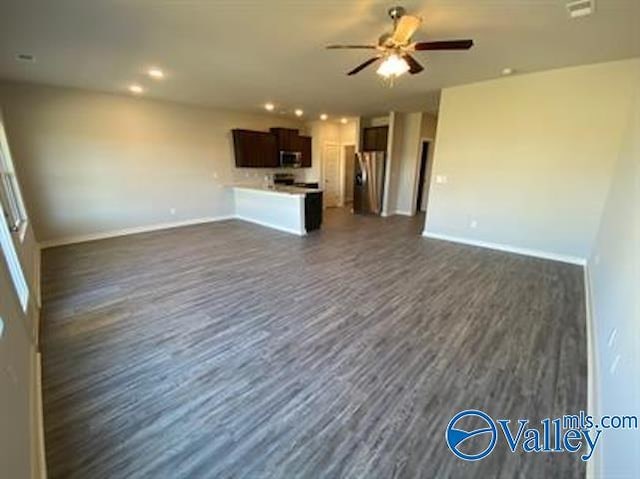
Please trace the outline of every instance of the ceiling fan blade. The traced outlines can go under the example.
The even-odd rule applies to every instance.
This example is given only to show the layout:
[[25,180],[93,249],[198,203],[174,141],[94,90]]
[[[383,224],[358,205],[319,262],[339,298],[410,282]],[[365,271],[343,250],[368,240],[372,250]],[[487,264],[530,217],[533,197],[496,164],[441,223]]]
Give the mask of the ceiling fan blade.
[[325,47],[327,48],[325,49],[376,49],[377,47],[378,46],[372,45],[329,45]]
[[370,59],[361,64],[346,74],[350,76],[356,74],[379,59],[379,57],[374,57]]
[[413,47],[416,51],[431,50],[465,50],[469,49],[474,45],[473,40],[467,39],[463,40],[438,41],[426,42],[421,42],[415,43]]
[[419,73],[424,70],[424,67],[418,62],[410,55],[406,53],[403,57],[407,62],[409,66],[409,73],[411,74],[415,74]]
[[422,19],[416,16],[404,15],[399,19],[393,34],[392,39],[395,44],[400,45],[406,44],[410,40],[412,36],[422,23]]

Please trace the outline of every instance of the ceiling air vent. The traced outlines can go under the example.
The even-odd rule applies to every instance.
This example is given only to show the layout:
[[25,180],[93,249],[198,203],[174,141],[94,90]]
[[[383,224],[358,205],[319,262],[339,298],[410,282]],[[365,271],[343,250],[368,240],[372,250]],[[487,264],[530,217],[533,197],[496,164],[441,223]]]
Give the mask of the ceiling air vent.
[[33,63],[35,62],[35,56],[31,54],[24,53],[20,53],[15,56],[16,60],[20,62]]
[[584,17],[590,15],[594,12],[595,8],[595,0],[574,0],[567,2],[566,6],[570,17],[571,18],[577,18]]

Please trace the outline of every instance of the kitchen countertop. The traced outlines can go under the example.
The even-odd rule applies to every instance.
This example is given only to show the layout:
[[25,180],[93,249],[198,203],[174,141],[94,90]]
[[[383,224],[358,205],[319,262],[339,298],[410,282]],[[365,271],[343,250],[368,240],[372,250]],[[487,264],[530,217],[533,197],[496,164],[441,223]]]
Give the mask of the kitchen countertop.
[[277,185],[273,187],[268,187],[258,184],[231,184],[233,185],[228,185],[229,187],[246,189],[264,192],[273,193],[279,193],[293,195],[304,195],[308,193],[319,193],[323,191],[320,189],[310,188],[293,186],[281,185]]

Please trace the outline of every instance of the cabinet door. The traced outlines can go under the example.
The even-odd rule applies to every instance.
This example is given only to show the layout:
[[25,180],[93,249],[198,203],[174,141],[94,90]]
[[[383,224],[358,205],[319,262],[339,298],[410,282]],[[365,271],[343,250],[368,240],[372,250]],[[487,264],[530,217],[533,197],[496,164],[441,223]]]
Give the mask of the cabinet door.
[[277,147],[277,140],[276,136],[270,133],[266,133],[260,132],[258,143],[259,143],[258,166],[263,167],[271,168],[280,166],[279,161],[279,157]]
[[298,130],[285,128],[271,128],[270,131],[276,136],[277,140],[277,149],[285,151],[299,151],[296,149],[298,140]]
[[388,127],[384,126],[385,127],[378,127],[376,134],[376,151],[386,151],[387,149],[388,131]]
[[277,142],[275,136],[270,133],[236,129],[232,131],[233,135],[235,163],[237,167],[274,167],[279,166],[277,151]]
[[299,136],[298,139],[299,150],[301,153],[301,167],[312,167],[312,138],[305,136]]
[[364,128],[363,132],[362,147],[362,151],[375,151],[376,145],[377,144],[376,137],[376,130],[373,128]]
[[363,143],[362,147],[363,151],[386,151],[387,147],[388,126],[382,126],[380,127],[372,127],[364,128],[363,133]]

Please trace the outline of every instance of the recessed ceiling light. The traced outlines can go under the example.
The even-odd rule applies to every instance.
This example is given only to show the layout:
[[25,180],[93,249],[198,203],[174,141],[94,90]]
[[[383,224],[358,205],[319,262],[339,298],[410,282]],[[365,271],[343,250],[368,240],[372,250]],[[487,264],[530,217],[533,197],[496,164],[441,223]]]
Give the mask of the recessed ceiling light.
[[144,91],[143,87],[137,84],[133,84],[129,86],[129,91],[135,94],[140,94],[144,92]]
[[502,75],[506,76],[510,75],[514,73],[514,70],[511,68],[507,68],[509,67],[505,68],[501,71]]
[[147,72],[149,76],[155,79],[160,79],[164,78],[164,73],[161,69],[155,67],[151,68],[147,71]]
[[342,124],[346,124],[348,122],[347,118],[344,118],[344,117],[340,119],[340,121]]
[[35,61],[35,56],[31,54],[23,53],[17,53],[15,57],[17,61],[30,63],[34,63]]
[[274,104],[269,102],[264,105],[264,108],[268,111],[273,111],[275,107],[275,105]]
[[304,113],[302,109],[296,109],[294,112],[295,115],[299,117],[301,117],[303,114]]
[[322,121],[326,121],[328,119],[328,115],[326,114],[322,114],[321,113],[320,118]]

